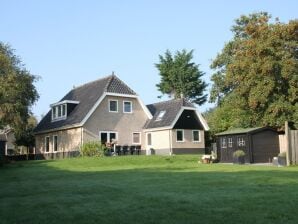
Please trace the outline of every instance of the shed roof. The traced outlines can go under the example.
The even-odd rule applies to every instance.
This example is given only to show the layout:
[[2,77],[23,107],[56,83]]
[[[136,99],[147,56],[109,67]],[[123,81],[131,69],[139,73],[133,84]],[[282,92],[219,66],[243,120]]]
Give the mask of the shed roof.
[[254,128],[237,128],[229,130],[219,133],[215,134],[217,136],[225,135],[242,134],[252,133],[261,131],[267,129],[274,130],[268,127],[256,127]]

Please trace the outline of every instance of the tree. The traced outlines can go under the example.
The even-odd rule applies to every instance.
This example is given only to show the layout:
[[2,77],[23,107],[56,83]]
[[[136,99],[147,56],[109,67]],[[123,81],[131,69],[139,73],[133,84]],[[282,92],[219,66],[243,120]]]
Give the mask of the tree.
[[161,77],[160,83],[156,85],[159,91],[163,94],[167,94],[177,99],[185,97],[192,102],[201,105],[206,102],[207,98],[207,94],[204,94],[204,91],[208,85],[200,78],[205,74],[199,70],[199,65],[192,62],[193,56],[193,49],[189,53],[185,50],[177,51],[173,57],[171,51],[167,50],[164,56],[159,55],[160,64],[155,64],[158,70]]
[[36,89],[33,82],[37,81],[37,76],[30,74],[30,72],[25,69],[19,57],[14,54],[14,50],[8,45],[0,42],[0,128],[8,125],[15,130],[22,129],[26,126],[30,113],[30,108],[39,97]]
[[[218,106],[214,111],[213,118],[219,120],[216,116],[222,116],[223,119],[230,119],[229,124],[225,125],[225,128],[238,127],[262,126],[267,125],[281,128],[286,120],[296,121],[296,125],[298,125],[297,115],[298,111],[298,27],[298,20],[289,21],[288,23],[282,23],[277,19],[272,24],[271,16],[264,12],[243,16],[236,20],[236,24],[231,28],[234,35],[233,39],[225,45],[221,53],[217,55],[211,66],[215,71],[212,77],[213,84],[210,96],[211,102],[217,102]],[[235,111],[242,112],[235,115]],[[234,112],[228,111],[230,108]],[[227,113],[222,114],[225,110]]]
[[37,124],[37,120],[34,116],[30,116],[28,120],[27,124],[24,128],[16,130],[15,133],[15,141],[16,145],[21,146],[26,146],[27,148],[32,147],[35,145],[34,128],[35,128]]

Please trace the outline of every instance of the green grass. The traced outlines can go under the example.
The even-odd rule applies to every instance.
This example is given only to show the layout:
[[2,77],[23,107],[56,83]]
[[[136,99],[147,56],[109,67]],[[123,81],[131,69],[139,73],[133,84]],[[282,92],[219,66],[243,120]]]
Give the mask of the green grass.
[[215,164],[197,164],[198,156],[176,156],[170,157],[144,156],[124,157],[92,158],[82,158],[51,161],[39,161],[19,162],[0,168],[0,223],[28,223],[32,224],[37,223],[97,223],[101,224],[108,223],[116,224],[121,223],[225,223],[297,223],[298,217],[298,167],[279,168],[266,166]]

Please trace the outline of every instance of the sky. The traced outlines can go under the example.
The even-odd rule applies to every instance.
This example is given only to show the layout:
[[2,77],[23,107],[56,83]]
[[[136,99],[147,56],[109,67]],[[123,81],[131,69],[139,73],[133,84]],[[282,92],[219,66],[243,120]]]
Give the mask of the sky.
[[[57,102],[72,88],[114,73],[137,93],[146,105],[168,99],[167,95],[160,99],[156,98],[161,95],[155,87],[160,80],[159,72],[154,65],[159,62],[159,55],[163,55],[167,49],[173,52],[184,49],[189,51],[194,50],[194,62],[200,65],[199,69],[205,73],[202,79],[209,84],[207,94],[211,87],[210,77],[213,71],[209,68],[212,61],[232,37],[230,29],[234,22],[240,15],[263,11],[269,12],[274,18],[278,17],[283,23],[298,17],[298,0],[292,0],[228,0],[223,1],[217,0],[116,0],[18,0],[0,0],[0,41],[10,44],[31,74],[38,75],[40,78],[35,85],[41,97],[32,108],[32,112],[39,119],[48,112],[50,104]],[[202,113],[214,105],[207,103],[198,108]]]

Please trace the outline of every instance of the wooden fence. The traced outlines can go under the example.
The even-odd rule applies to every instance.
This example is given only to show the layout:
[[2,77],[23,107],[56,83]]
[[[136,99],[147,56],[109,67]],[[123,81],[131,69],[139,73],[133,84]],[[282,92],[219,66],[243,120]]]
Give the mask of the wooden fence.
[[287,165],[294,165],[298,164],[298,130],[291,130],[289,127],[288,122],[286,122],[285,127],[285,134],[286,142],[285,147],[286,145],[287,159]]

